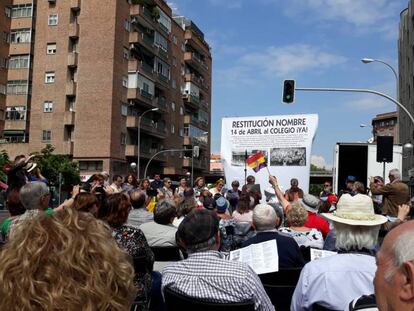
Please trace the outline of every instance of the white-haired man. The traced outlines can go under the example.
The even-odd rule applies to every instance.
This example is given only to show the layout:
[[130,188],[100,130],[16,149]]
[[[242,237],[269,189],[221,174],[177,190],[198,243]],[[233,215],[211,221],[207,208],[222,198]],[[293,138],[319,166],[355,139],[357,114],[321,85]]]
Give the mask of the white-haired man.
[[401,225],[390,231],[385,238],[377,257],[377,269],[374,282],[377,306],[380,311],[403,310],[414,310],[414,221],[410,221]]
[[344,310],[354,298],[373,293],[373,281],[376,269],[373,251],[377,243],[380,226],[388,220],[385,216],[375,214],[371,198],[365,195],[359,194],[352,196],[348,194],[343,194],[340,199],[335,213],[321,214],[329,220],[333,221],[336,232],[336,246],[338,254],[310,262],[304,267],[292,298],[291,311],[306,310],[312,310],[312,305],[317,304],[332,310]]
[[276,228],[280,220],[278,218],[274,208],[267,204],[257,204],[253,211],[253,225],[256,231],[256,235],[243,243],[242,247],[271,240],[276,240],[278,250],[279,262],[279,268],[285,268],[301,267],[304,265],[304,261],[298,245],[293,238],[280,233]]
[[398,206],[409,202],[409,189],[407,185],[401,181],[401,175],[398,169],[393,169],[389,171],[389,177],[390,183],[384,185],[380,183],[376,183],[374,177],[370,177],[370,185],[369,185],[372,195],[383,195],[382,213],[388,216],[397,217],[399,209]]

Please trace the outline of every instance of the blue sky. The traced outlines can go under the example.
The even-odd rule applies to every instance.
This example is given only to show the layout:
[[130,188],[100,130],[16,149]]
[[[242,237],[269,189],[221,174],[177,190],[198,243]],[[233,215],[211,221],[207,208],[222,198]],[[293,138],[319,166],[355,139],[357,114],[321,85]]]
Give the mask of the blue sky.
[[[169,3],[177,14],[186,16],[194,21],[205,34],[206,39],[212,47],[213,64],[212,135],[212,151],[220,151],[221,117],[315,113],[319,114],[319,125],[313,147],[313,162],[320,166],[333,164],[333,151],[336,142],[366,141],[371,135],[371,120],[376,114],[396,110],[393,104],[374,95],[364,94],[322,93],[297,92],[295,105],[281,105],[282,80],[292,78],[297,80],[297,87],[333,87],[370,88],[395,96],[395,78],[390,70],[382,64],[376,63],[365,65],[359,59],[366,57],[384,60],[397,68],[399,13],[408,6],[408,0],[175,0]],[[361,128],[359,124],[369,124],[368,128]]]

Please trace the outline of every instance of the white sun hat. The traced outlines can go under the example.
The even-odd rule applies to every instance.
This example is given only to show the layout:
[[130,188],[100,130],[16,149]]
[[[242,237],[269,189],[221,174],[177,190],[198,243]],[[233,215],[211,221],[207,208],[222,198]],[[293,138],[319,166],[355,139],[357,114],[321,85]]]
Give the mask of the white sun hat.
[[362,194],[357,194],[353,196],[349,194],[343,194],[340,198],[337,204],[337,210],[333,213],[323,213],[320,215],[327,219],[332,221],[349,225],[370,226],[375,226],[380,225],[387,222],[387,218],[381,215],[375,214],[372,200],[369,196]]

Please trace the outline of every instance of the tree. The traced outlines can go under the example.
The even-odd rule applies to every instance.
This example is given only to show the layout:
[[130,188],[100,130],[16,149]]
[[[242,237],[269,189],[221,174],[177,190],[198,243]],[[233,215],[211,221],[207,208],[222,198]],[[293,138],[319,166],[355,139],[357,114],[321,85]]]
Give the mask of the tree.
[[63,174],[62,175],[62,189],[70,189],[72,185],[79,184],[80,180],[80,176],[79,171],[77,164],[71,160],[70,156],[66,155],[61,155],[53,154],[55,149],[52,145],[48,144],[45,148],[42,149],[40,153],[33,153],[37,156],[35,161],[40,169],[43,176],[49,180],[50,185],[59,185],[59,173]]
[[4,165],[10,165],[10,162],[9,157],[6,151],[5,150],[1,150],[3,151],[0,151],[0,180],[4,182],[8,181],[7,180],[7,176],[5,172],[3,170]]

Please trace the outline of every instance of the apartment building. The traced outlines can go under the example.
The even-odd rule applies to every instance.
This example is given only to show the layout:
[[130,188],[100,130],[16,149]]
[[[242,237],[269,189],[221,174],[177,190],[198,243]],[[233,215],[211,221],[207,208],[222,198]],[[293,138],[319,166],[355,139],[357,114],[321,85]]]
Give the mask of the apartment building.
[[378,114],[372,119],[372,123],[373,133],[374,142],[377,141],[377,136],[393,136],[394,145],[399,143],[399,133],[398,114],[397,110],[396,111]]
[[[414,114],[414,51],[413,47],[414,43],[414,0],[408,0],[408,8],[402,11],[400,15],[399,42],[398,41],[399,71],[399,99],[401,103],[413,116]],[[414,125],[406,113],[399,108],[399,142],[404,145],[404,144],[409,143],[414,144]],[[414,157],[411,150],[411,154],[403,157],[403,177],[414,177]]]
[[[130,170],[130,164],[139,160],[141,178],[149,160],[158,152],[164,150],[190,149],[196,145],[200,147],[200,157],[191,161],[189,152],[163,152],[152,159],[147,171],[147,176],[156,172],[171,176],[181,176],[193,170],[195,175],[207,171],[210,151],[211,85],[211,53],[203,34],[191,20],[182,17],[173,19],[171,9],[164,0],[140,1],[143,5],[124,0],[54,0],[42,1],[14,0],[5,7],[11,10],[9,38],[7,90],[4,138],[6,142],[0,146],[12,155],[37,151],[51,143],[56,149],[56,153],[71,155],[78,163],[83,176],[103,170],[123,174]],[[25,7],[24,13],[12,13]],[[8,117],[9,109],[16,117]]]

